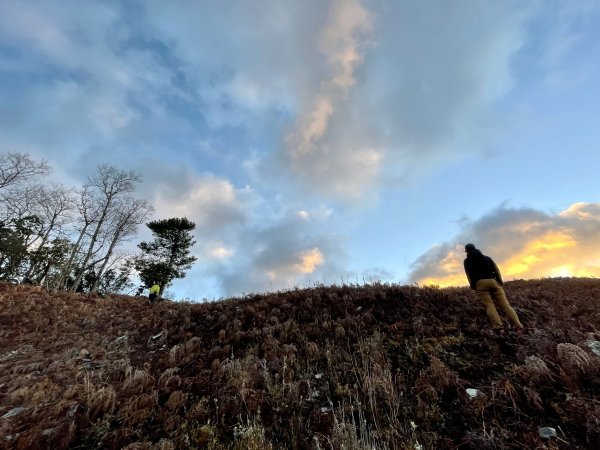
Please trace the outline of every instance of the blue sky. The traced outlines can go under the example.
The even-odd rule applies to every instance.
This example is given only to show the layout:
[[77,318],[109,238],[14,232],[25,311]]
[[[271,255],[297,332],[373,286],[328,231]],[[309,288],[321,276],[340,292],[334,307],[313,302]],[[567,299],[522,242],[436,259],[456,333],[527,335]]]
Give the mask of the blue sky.
[[[600,3],[593,1],[445,1],[271,0],[203,2],[171,1],[1,1],[0,6],[0,152],[20,151],[49,161],[56,180],[77,187],[101,162],[139,171],[145,178],[138,194],[155,205],[155,219],[184,215],[197,223],[194,253],[199,259],[185,279],[174,283],[171,294],[177,298],[211,298],[326,283],[374,281],[408,283],[465,284],[462,263],[464,243],[473,242],[497,261],[507,279],[565,275],[600,276],[600,130]],[[141,229],[138,241],[149,237]]]

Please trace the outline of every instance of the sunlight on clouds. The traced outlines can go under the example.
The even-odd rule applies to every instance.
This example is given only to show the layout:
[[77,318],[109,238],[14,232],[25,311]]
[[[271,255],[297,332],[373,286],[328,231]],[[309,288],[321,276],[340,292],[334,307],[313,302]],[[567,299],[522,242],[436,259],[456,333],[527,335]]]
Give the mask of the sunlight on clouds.
[[463,272],[463,261],[464,255],[462,252],[462,246],[456,245],[446,252],[443,248],[451,248],[437,244],[433,246],[432,250],[437,255],[436,259],[436,269],[430,274],[413,281],[421,285],[433,285],[441,287],[447,287],[461,285],[465,285],[465,276]]
[[[325,57],[328,74],[322,80],[308,110],[300,114],[293,129],[285,139],[288,153],[292,160],[292,167],[299,175],[318,180],[313,186],[320,182],[329,183],[335,193],[344,196],[355,197],[364,190],[364,185],[372,181],[377,172],[380,155],[360,148],[330,142],[330,128],[333,117],[346,99],[349,91],[355,85],[355,72],[363,61],[362,38],[373,29],[371,13],[364,8],[359,0],[334,0],[330,12],[329,17],[322,30],[319,49]],[[356,161],[358,159],[364,160],[365,165],[344,164],[344,160]],[[353,183],[348,183],[349,175],[353,177]],[[357,183],[356,179],[362,180],[363,184]]]
[[299,143],[292,151],[293,158],[299,158],[308,153],[316,150],[314,145],[322,136],[326,131],[330,117],[334,111],[331,99],[321,95],[315,100],[315,106],[309,115],[303,119],[303,124],[301,127]]
[[568,208],[560,213],[559,216],[567,218],[574,218],[594,220],[600,220],[600,203],[589,203],[579,202],[573,204]]
[[[544,235],[530,242],[526,243],[523,250],[502,264],[506,267],[503,271],[508,276],[521,276],[524,274],[552,272],[558,269],[553,267],[548,267],[548,263],[555,261],[558,255],[564,255],[564,252],[557,253],[557,250],[562,250],[574,247],[578,244],[572,236],[562,231],[550,231]],[[563,270],[564,266],[559,269]]]
[[[537,219],[523,220],[532,211],[524,211],[520,216],[516,210],[499,210],[493,220],[486,219],[487,228],[479,231],[479,235],[469,237],[484,252],[495,260],[506,280],[521,278],[525,279],[547,277],[600,277],[600,203],[576,203],[554,216],[541,216]],[[429,284],[441,286],[458,286],[467,284],[463,266],[463,243],[444,247],[440,253],[440,246],[434,247],[419,260],[413,273],[420,275],[413,279],[420,284]]]
[[359,44],[356,38],[356,32],[370,31],[372,19],[368,11],[363,8],[359,1],[349,0],[336,0],[333,6],[330,22],[324,31],[321,42],[321,49],[329,58],[329,62],[333,70],[332,84],[343,89],[348,89],[355,83],[354,74],[357,67],[362,61],[362,55],[359,50]]
[[297,212],[297,216],[305,220],[308,220],[310,216],[308,212],[304,210],[301,210]]
[[326,261],[320,249],[315,247],[315,248],[303,251],[293,255],[293,260],[276,268],[272,268],[263,272],[266,277],[272,284],[274,288],[282,288],[295,285],[301,277],[312,273]]
[[215,259],[224,260],[229,258],[230,257],[234,254],[233,250],[223,247],[216,247],[210,250],[210,256]]
[[441,261],[440,265],[443,270],[449,273],[454,273],[460,271],[463,267],[463,263],[462,259],[455,253],[450,253]]
[[300,262],[294,265],[295,269],[304,274],[308,274],[314,272],[315,269],[323,263],[324,259],[322,254],[318,248],[313,248],[313,249],[302,252],[299,254]]
[[433,278],[424,278],[417,281],[417,284],[424,286],[437,286],[442,288],[446,287],[461,286],[466,284],[466,278],[464,274],[454,274],[445,277],[439,278],[431,277]]
[[573,275],[572,265],[565,265],[563,266],[557,267],[552,269],[550,273],[551,278],[552,277],[569,277]]

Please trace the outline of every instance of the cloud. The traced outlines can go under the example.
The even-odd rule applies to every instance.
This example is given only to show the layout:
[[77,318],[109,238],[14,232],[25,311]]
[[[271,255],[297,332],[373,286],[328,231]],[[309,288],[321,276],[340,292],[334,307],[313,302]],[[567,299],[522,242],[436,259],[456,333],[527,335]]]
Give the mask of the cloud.
[[[75,12],[63,2],[36,2],[35,6],[9,0],[2,2],[0,18],[0,37],[6,47],[13,50],[11,64],[2,64],[2,71],[9,74],[9,84],[5,82],[0,94],[8,100],[4,112],[13,121],[10,127],[0,127],[4,136],[2,143],[16,150],[26,148],[34,154],[43,155],[51,161],[60,161],[62,170],[81,171],[82,165],[89,166],[130,155],[137,151],[135,147],[162,128],[159,120],[165,120],[165,97],[182,97],[181,89],[172,81],[175,77],[171,67],[157,62],[157,48],[143,44],[136,38],[139,34],[132,22],[126,21],[127,11],[117,5],[91,1],[84,10]],[[177,119],[168,118],[169,125],[176,130]]]
[[[590,29],[575,26],[589,23],[573,3],[561,2],[559,9],[514,1],[486,3],[470,0],[373,2],[366,0],[175,2],[156,0],[128,2],[90,2],[81,12],[65,1],[25,2],[6,0],[0,4],[0,150],[23,151],[48,159],[59,175],[80,183],[101,162],[141,172],[146,177],[140,192],[157,207],[156,217],[185,216],[196,222],[198,267],[193,269],[220,288],[239,291],[289,285],[346,273],[343,236],[337,231],[353,220],[354,209],[341,218],[338,200],[359,208],[373,205],[379,193],[410,180],[421,180],[429,171],[457,158],[488,151],[502,128],[503,101],[520,82],[514,62],[529,56],[533,44],[545,70],[561,74],[574,50],[585,43]],[[544,34],[534,27],[538,24],[560,24],[553,33]],[[545,214],[531,210],[528,221],[545,220]],[[530,75],[539,86],[546,73]],[[521,247],[507,243],[511,256]],[[439,261],[450,251],[442,246]],[[492,229],[483,219],[477,225]],[[548,235],[545,241],[558,239],[558,235]],[[443,265],[457,265],[450,257]]]
[[235,260],[226,266],[213,266],[211,274],[219,284],[221,292],[232,294],[292,288],[328,279],[332,280],[344,272],[343,268],[345,264],[344,239],[334,231],[328,231],[330,218],[314,216],[311,221],[291,210],[279,219],[274,219],[264,223],[256,223],[251,227],[247,227],[231,242],[235,250]]
[[283,289],[338,277],[344,270],[346,256],[344,251],[345,241],[336,230],[334,209],[321,205],[311,208],[299,209],[268,201],[260,193],[246,187],[236,188],[229,180],[209,175],[197,175],[190,171],[177,170],[164,165],[147,187],[147,196],[153,196],[157,217],[187,217],[198,225],[193,233],[197,242],[191,252],[199,259],[187,275],[185,285],[177,282],[178,290],[187,290],[187,297],[196,297],[210,285],[210,291],[229,296],[249,292]]
[[[154,0],[123,5],[93,1],[82,13],[67,7],[65,2],[39,2],[34,5],[8,0],[1,3],[0,36],[16,56],[0,70],[11,71],[11,79],[21,78],[33,84],[14,84],[2,92],[11,97],[9,111],[0,111],[0,117],[9,119],[0,130],[7,145],[59,160],[67,153],[71,171],[82,171],[83,166],[108,158],[129,158],[133,164],[140,154],[158,156],[166,151],[181,156],[200,140],[214,143],[213,163],[248,157],[249,148],[259,147],[263,158],[261,180],[289,184],[293,178],[304,193],[309,191],[320,197],[365,205],[393,183],[419,177],[447,161],[492,147],[499,118],[489,108],[502,100],[517,82],[511,62],[531,41],[531,20],[552,15],[552,11],[516,2],[500,2],[489,5],[467,0],[440,5],[435,2],[372,2],[357,0],[289,2],[258,0],[253,2],[173,3]],[[581,39],[572,38],[581,14],[577,8],[564,6],[556,13],[561,29],[543,38],[555,43],[546,58],[554,70]],[[277,180],[283,164],[287,175]]]
[[511,61],[527,43],[529,22],[540,11],[532,6],[520,7],[515,3],[487,5],[469,1],[440,5],[429,2],[409,2],[377,3],[353,1],[334,2],[319,34],[322,59],[311,60],[321,79],[309,80],[307,102],[300,103],[294,124],[285,137],[283,148],[286,164],[304,189],[332,199],[358,204],[371,204],[381,190],[421,178],[435,168],[466,155],[486,152],[494,141],[499,120],[493,108],[513,89],[515,82]]
[[203,239],[226,236],[228,227],[235,226],[243,226],[254,211],[258,198],[249,187],[238,189],[229,180],[209,174],[200,175],[188,170],[184,170],[163,166],[150,180],[154,204],[158,214],[162,217],[188,217],[196,223],[196,234]]
[[413,269],[408,278],[411,283],[446,285],[466,285],[463,264],[465,243],[471,242],[496,261],[505,279],[521,279],[562,276],[600,276],[600,203],[576,203],[557,214],[550,214],[532,209],[510,209],[502,207],[473,222],[467,221],[463,223],[463,231],[451,242],[436,245],[416,260],[412,265]]
[[[322,29],[319,48],[325,59],[324,78],[318,83],[319,89],[314,94],[314,98],[305,111],[301,111],[292,130],[288,134],[285,144],[291,166],[294,172],[310,185],[317,186],[328,193],[338,197],[355,199],[362,198],[365,185],[378,172],[381,157],[376,149],[352,146],[345,147],[342,155],[332,137],[335,133],[330,131],[332,117],[347,100],[349,92],[356,82],[356,71],[363,61],[365,37],[371,32],[373,19],[372,14],[357,0],[344,1],[335,0],[331,5],[329,16]],[[352,173],[359,175],[351,181],[347,178],[341,181],[339,177]]]
[[582,1],[580,2],[559,2],[554,5],[553,12],[546,19],[546,28],[545,45],[542,46],[540,62],[546,72],[544,82],[548,87],[561,89],[570,88],[580,83],[587,77],[589,68],[584,65],[585,71],[580,64],[576,69],[568,62],[573,53],[577,51],[577,47],[585,44],[586,34],[590,28],[596,28],[598,17],[600,13],[600,5],[593,1]]
[[215,246],[210,249],[208,255],[209,253],[210,257],[218,260],[225,260],[229,258],[234,255],[234,251],[232,249],[224,247],[216,246]]
[[301,252],[296,255],[299,261],[295,263],[293,267],[294,271],[304,274],[310,274],[314,272],[316,268],[322,265],[324,261],[324,257],[322,253],[317,247],[307,250]]

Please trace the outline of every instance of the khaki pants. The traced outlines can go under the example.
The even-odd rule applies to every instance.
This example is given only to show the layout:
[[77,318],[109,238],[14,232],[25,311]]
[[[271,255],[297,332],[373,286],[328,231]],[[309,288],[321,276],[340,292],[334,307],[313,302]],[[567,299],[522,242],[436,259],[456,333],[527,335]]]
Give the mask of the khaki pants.
[[502,328],[502,322],[494,304],[494,300],[500,305],[515,328],[522,328],[522,325],[516,313],[507,300],[503,287],[494,279],[483,279],[476,282],[476,293],[486,308],[486,311],[494,329],[498,328]]

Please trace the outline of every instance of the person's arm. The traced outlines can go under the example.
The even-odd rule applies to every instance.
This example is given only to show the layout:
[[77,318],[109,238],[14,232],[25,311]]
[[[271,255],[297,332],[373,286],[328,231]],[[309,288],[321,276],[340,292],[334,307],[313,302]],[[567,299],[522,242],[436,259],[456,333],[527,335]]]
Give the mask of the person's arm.
[[501,274],[499,269],[495,262],[490,257],[490,260],[496,281],[498,281],[499,284],[503,285],[503,282]]
[[467,260],[465,260],[464,263],[464,267],[467,278],[471,289],[475,290],[475,287],[472,281],[469,271],[467,263]]

